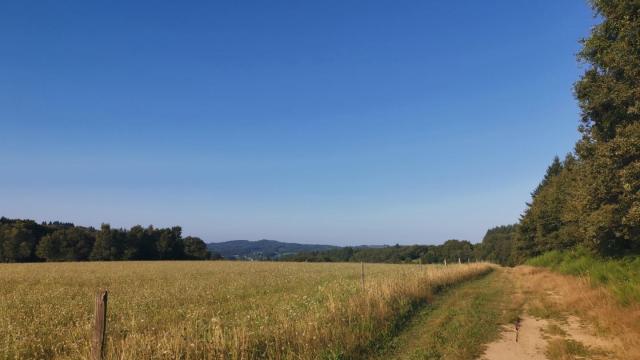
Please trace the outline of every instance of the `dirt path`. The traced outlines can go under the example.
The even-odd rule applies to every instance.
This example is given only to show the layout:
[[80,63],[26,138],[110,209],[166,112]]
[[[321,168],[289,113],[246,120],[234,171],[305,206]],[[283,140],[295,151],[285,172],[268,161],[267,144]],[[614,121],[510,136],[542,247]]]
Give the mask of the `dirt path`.
[[[521,312],[518,330],[514,324],[505,325],[499,339],[487,345],[486,351],[481,358],[485,360],[499,360],[516,359],[527,360],[550,359],[614,359],[615,348],[621,343],[613,338],[608,338],[597,333],[595,327],[558,306],[563,301],[563,297],[545,288],[533,274],[525,268],[504,269],[514,287],[512,301],[520,303]],[[516,343],[516,331],[519,337]]]
[[497,270],[485,277],[462,284],[437,295],[434,303],[430,304],[416,314],[403,330],[401,334],[392,340],[385,350],[380,355],[378,359],[476,359],[482,354],[484,344],[498,337],[500,333],[500,324],[508,322],[516,317],[518,308],[508,312],[509,305],[504,300],[508,299],[509,278],[505,276],[502,270]]
[[[397,337],[393,338],[379,355],[378,359],[445,359],[520,360],[611,359],[638,359],[635,345],[636,337],[610,331],[602,331],[602,324],[578,310],[573,301],[589,291],[590,287],[581,284],[579,279],[560,275],[544,270],[527,267],[501,268],[486,277],[460,285],[437,296],[436,301],[417,313]],[[516,323],[519,324],[516,343]],[[581,293],[575,294],[578,288]]]
[[537,319],[527,316],[521,316],[520,327],[517,335],[518,339],[516,343],[516,333],[515,326],[504,326],[500,339],[488,345],[488,346],[482,358],[489,360],[511,360],[515,359],[530,360],[543,360],[547,358],[544,353],[546,348],[546,341],[543,337],[543,330],[546,325],[546,321]]

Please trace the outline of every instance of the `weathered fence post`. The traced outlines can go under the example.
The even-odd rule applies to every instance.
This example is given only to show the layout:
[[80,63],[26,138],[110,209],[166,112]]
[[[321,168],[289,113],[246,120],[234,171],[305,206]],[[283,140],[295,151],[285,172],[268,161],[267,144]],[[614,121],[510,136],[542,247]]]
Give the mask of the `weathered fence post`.
[[458,263],[461,264],[461,259],[460,256],[458,259]]
[[447,262],[445,257],[444,262],[444,266],[447,266]]
[[104,357],[104,352],[106,329],[106,320],[107,308],[108,292],[106,289],[98,292],[95,299],[95,321],[92,339],[92,352],[91,350],[92,360],[102,360]]

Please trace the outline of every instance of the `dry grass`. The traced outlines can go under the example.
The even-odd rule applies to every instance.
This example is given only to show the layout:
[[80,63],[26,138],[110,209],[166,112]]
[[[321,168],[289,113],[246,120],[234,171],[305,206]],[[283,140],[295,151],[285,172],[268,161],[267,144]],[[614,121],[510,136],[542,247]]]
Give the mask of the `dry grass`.
[[353,358],[364,357],[370,346],[393,330],[398,321],[438,288],[456,283],[490,271],[491,266],[486,264],[460,265],[446,267],[432,266],[371,264],[366,266],[366,292],[361,289],[359,264],[263,263],[235,262],[115,262],[105,263],[0,264],[0,358],[78,359],[88,357],[95,290],[106,287],[109,291],[107,359],[220,359],[272,358],[277,359]]
[[[640,304],[622,305],[615,295],[602,286],[593,286],[587,278],[557,274],[545,269],[526,266],[521,266],[514,269],[514,274],[532,306],[529,310],[532,315],[559,320],[563,320],[567,314],[576,314],[595,326],[601,336],[609,338],[616,359],[640,359]],[[565,343],[558,343],[551,349],[559,354],[570,353],[575,346]]]
[[546,352],[547,357],[551,360],[570,360],[591,358],[592,352],[586,347],[580,343],[577,342],[570,339],[560,339],[556,338],[549,341],[549,343]]

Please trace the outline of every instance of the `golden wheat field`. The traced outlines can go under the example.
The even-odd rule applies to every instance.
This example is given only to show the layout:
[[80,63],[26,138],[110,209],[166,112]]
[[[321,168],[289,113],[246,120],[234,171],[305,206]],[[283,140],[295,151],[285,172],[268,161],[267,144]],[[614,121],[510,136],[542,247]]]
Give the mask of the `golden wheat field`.
[[365,264],[365,289],[361,284],[361,264],[252,262],[112,262],[76,263],[0,264],[0,353],[3,359],[80,359],[89,357],[95,292],[106,287],[109,292],[106,359],[235,359],[269,358],[280,359],[353,358],[365,357],[370,346],[390,332],[395,324],[417,304],[425,301],[438,289],[490,271],[491,266],[487,264],[440,266]]

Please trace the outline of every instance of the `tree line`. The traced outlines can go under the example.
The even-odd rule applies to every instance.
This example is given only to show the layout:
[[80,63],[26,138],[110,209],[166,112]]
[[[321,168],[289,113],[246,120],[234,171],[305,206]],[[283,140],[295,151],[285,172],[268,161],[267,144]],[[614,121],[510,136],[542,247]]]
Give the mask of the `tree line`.
[[580,138],[572,152],[563,159],[555,158],[549,167],[542,181],[532,194],[532,201],[527,207],[520,221],[514,245],[514,257],[517,262],[553,250],[562,250],[580,246],[603,256],[617,256],[638,253],[640,247],[640,2],[629,0],[608,1],[596,0],[591,3],[602,20],[584,42],[578,59],[589,66],[575,86],[575,94],[581,110]]
[[553,159],[540,183],[532,192],[532,198],[516,226],[494,230],[486,236],[482,246],[489,248],[492,256],[507,264],[519,263],[552,250],[565,250],[580,247],[600,256],[610,257],[639,254],[640,247],[640,2],[632,0],[593,0],[592,5],[596,13],[602,20],[582,42],[583,46],[578,56],[580,61],[587,65],[587,69],[573,88],[581,110],[580,137],[572,151],[562,159],[558,157]]
[[446,260],[449,262],[466,261],[474,261],[478,258],[478,254],[475,250],[474,245],[465,240],[449,240],[440,245],[419,245],[403,246],[399,245],[379,247],[345,247],[323,251],[303,252],[282,258],[282,260],[287,261],[326,262],[366,262],[389,263],[441,263]]
[[488,261],[505,265],[515,265],[512,253],[513,240],[516,233],[517,225],[508,225],[498,227],[488,230],[481,243],[474,244],[466,240],[448,240],[439,245],[401,245],[378,247],[345,247],[322,251],[304,252],[284,257],[280,260],[287,261],[314,262],[364,262],[387,263],[420,263],[425,264],[444,263],[445,259],[448,263],[463,262]]
[[182,229],[178,226],[167,228],[144,227],[137,225],[128,229],[116,229],[107,224],[103,224],[100,229],[59,222],[38,223],[32,220],[10,219],[4,217],[0,219],[0,262],[68,261],[100,260],[104,261],[117,260],[199,260],[220,258],[220,254],[208,252],[206,243],[201,238],[189,236],[182,238]]

